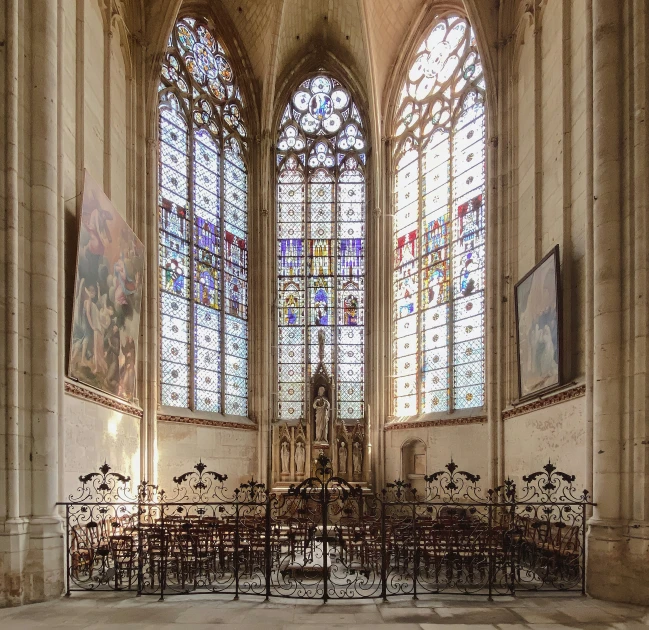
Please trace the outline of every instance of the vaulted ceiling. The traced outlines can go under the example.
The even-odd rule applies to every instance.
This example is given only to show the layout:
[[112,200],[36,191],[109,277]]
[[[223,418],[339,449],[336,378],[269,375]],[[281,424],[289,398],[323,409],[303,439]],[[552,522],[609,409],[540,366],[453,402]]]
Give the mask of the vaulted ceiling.
[[281,74],[289,62],[299,58],[300,52],[307,53],[315,44],[322,44],[330,48],[362,76],[368,76],[374,61],[377,82],[382,85],[397,54],[399,45],[403,42],[410,23],[426,0],[223,0],[223,6],[236,28],[249,57],[257,79],[263,83],[266,77]]
[[[225,13],[248,60],[256,82],[263,128],[269,120],[278,84],[283,76],[315,49],[329,51],[355,75],[366,94],[371,110],[378,114],[382,109],[386,85],[402,48],[406,45],[410,33],[426,11],[462,6],[462,0],[185,0],[188,5],[207,4],[217,15]],[[489,46],[495,37],[499,0],[465,0],[465,5],[470,17],[487,23]],[[172,23],[163,26],[162,21],[181,6],[182,0],[150,0],[144,4],[149,24],[158,24],[160,28],[170,28]]]

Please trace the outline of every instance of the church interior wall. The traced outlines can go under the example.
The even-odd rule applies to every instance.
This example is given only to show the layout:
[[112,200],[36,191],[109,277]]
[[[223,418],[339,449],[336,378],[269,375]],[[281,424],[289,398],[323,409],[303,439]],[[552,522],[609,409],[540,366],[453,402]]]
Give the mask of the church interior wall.
[[[563,380],[568,387],[581,387],[585,381],[586,309],[586,268],[585,264],[586,190],[588,176],[586,89],[586,2],[542,6],[540,11],[521,14],[515,33],[513,58],[512,119],[513,153],[512,178],[514,209],[512,219],[515,242],[510,263],[512,318],[514,299],[513,286],[555,246],[559,244],[562,285],[562,358]],[[562,462],[567,473],[575,474],[584,486],[591,486],[587,455],[585,399],[583,395],[577,398],[504,420],[504,474],[516,479],[545,463],[541,454],[549,451],[554,464]],[[508,397],[514,410],[518,405],[515,328],[511,327],[511,366]]]
[[[442,470],[451,458],[464,470],[480,475],[483,489],[507,476],[522,485],[522,477],[550,462],[576,477],[576,487],[596,490],[595,500],[608,505],[592,526],[601,528],[593,556],[601,567],[613,567],[615,589],[607,591],[610,576],[594,571],[592,592],[621,600],[648,601],[641,587],[649,582],[645,568],[627,560],[647,554],[649,524],[646,317],[646,158],[647,69],[632,55],[614,71],[623,74],[616,119],[625,118],[625,136],[615,160],[624,161],[626,189],[619,202],[624,224],[624,260],[609,260],[624,285],[615,319],[624,327],[617,349],[623,369],[617,385],[593,384],[593,358],[611,350],[600,322],[600,346],[595,345],[593,293],[601,280],[593,274],[593,257],[609,255],[593,245],[593,45],[593,5],[605,6],[603,0],[492,2],[505,33],[488,33],[489,46],[498,38],[498,81],[487,88],[500,90],[493,100],[503,129],[489,129],[491,151],[498,150],[498,172],[488,174],[499,186],[501,212],[490,260],[504,290],[493,298],[503,318],[488,330],[502,329],[502,361],[494,363],[486,384],[500,393],[488,399],[499,406],[483,410],[488,420],[427,422],[383,431],[387,417],[373,417],[373,478],[387,482],[403,477],[402,446],[418,439],[426,445],[426,473]],[[141,85],[160,53],[143,47],[152,33],[124,22],[141,10],[127,0],[59,0],[58,166],[60,219],[58,284],[60,328],[46,331],[56,342],[58,400],[43,394],[33,347],[41,312],[32,241],[37,229],[34,184],[42,175],[35,166],[33,134],[41,130],[34,120],[33,66],[41,43],[33,38],[34,14],[46,0],[7,0],[19,24],[14,43],[8,40],[7,10],[0,13],[0,74],[0,137],[2,148],[16,126],[16,149],[0,150],[0,200],[17,215],[15,250],[8,221],[0,223],[0,265],[16,283],[0,281],[0,366],[0,412],[8,421],[0,423],[0,505],[8,508],[0,513],[0,606],[55,597],[63,575],[55,561],[43,560],[29,541],[29,520],[35,513],[44,474],[42,424],[34,409],[56,407],[58,457],[48,456],[48,465],[58,470],[58,501],[75,492],[80,477],[105,463],[137,482],[144,477],[169,490],[175,476],[192,469],[199,460],[227,477],[229,490],[252,478],[266,480],[266,435],[272,411],[260,392],[274,391],[266,359],[274,354],[260,345],[273,335],[264,323],[265,338],[251,341],[251,398],[260,409],[257,427],[236,428],[195,418],[175,422],[158,420],[157,395],[156,317],[143,317],[140,368],[139,398],[129,413],[107,397],[108,406],[92,401],[97,393],[80,385],[81,397],[63,391],[74,383],[66,377],[73,302],[83,175],[86,168],[149,248],[148,266],[157,266],[156,193],[147,189],[156,178],[155,124],[141,114],[149,85]],[[562,329],[564,388],[538,399],[518,400],[513,286],[556,244],[560,245],[563,311]],[[378,142],[386,127],[379,96],[398,54],[398,48],[427,10],[416,0],[383,2],[358,0],[370,33],[353,32],[348,57],[367,55],[356,65],[366,71],[367,99]],[[270,2],[258,15],[241,47],[253,61],[254,89],[263,84],[262,111],[276,110],[271,85],[291,67],[291,49],[307,49],[308,38],[295,39],[296,33],[314,30],[320,43],[327,26],[315,26],[315,2],[301,17],[287,5],[285,25],[277,18],[278,32],[263,27],[270,19]],[[381,340],[389,339],[389,306],[377,305],[367,351],[372,354],[366,383],[383,384],[389,367],[382,359]],[[264,261],[251,261],[252,317],[271,311],[273,283]],[[619,36],[629,52],[646,45],[647,10],[626,4],[624,33]],[[620,444],[618,463],[598,464],[598,457],[614,447],[593,445],[593,423],[610,424]],[[262,122],[260,136],[252,139],[255,169],[272,150],[273,134]],[[594,386],[621,401],[614,422],[593,405]],[[389,197],[381,160],[376,160],[375,205]],[[373,214],[382,223],[382,208],[368,208],[368,233],[381,233],[369,249],[389,240],[389,234],[371,226]],[[149,267],[146,303],[157,310],[157,279]],[[260,232],[274,214],[271,202],[263,202],[264,218],[250,220]],[[392,29],[384,29],[390,45],[381,49],[381,21],[397,12]],[[16,72],[16,110],[10,108],[10,72]],[[48,541],[55,556],[61,531],[50,529]],[[244,25],[248,9],[230,16],[228,24]],[[334,44],[344,50],[346,25],[341,24]],[[596,485],[592,471],[599,466],[608,486]],[[346,7],[335,20],[361,19]],[[251,196],[273,184],[252,181]],[[48,562],[53,567],[44,579],[36,573]],[[613,493],[620,495],[618,512],[609,505]],[[368,277],[375,287],[382,283],[368,266]],[[15,170],[15,194],[7,182]],[[275,176],[270,160],[262,170]],[[173,19],[169,5],[160,14]],[[215,2],[216,10],[232,10]]]
[[392,430],[386,432],[385,449],[385,481],[390,482],[402,478],[402,446],[418,438],[426,444],[426,475],[443,470],[452,459],[461,469],[481,477],[481,487],[488,488],[489,470],[488,451],[484,447],[488,440],[488,428],[486,422],[478,422],[470,424],[426,427]]
[[[65,45],[63,49],[61,115],[62,120],[61,141],[65,213],[65,266],[64,283],[66,312],[65,365],[67,371],[78,240],[78,215],[80,211],[84,169],[103,187],[118,212],[128,220],[132,220],[127,191],[134,181],[127,169],[133,136],[128,126],[128,110],[132,105],[129,91],[128,44],[121,29],[112,24],[111,35],[107,36],[108,18],[102,0],[89,0],[82,3],[65,3],[61,14]],[[115,470],[140,482],[140,431],[141,417],[125,414],[97,403],[66,394],[63,400],[64,421],[62,434],[64,459],[62,478],[62,493],[67,496],[76,489],[79,475],[93,471],[106,461]]]
[[97,469],[106,462],[110,465],[112,470],[130,477],[133,481],[132,485],[133,489],[140,480],[140,426],[141,418],[99,405],[70,395],[65,395],[65,421],[64,425],[65,457],[63,465],[62,494],[65,498],[76,493],[79,486],[79,477]]
[[169,422],[158,423],[158,444],[157,448],[158,474],[158,484],[169,492],[173,485],[173,477],[189,471],[200,461],[207,465],[207,469],[229,476],[225,486],[230,491],[253,478],[260,479],[260,472],[258,468],[258,431],[247,429],[234,429],[196,424]]
[[520,487],[524,486],[523,476],[542,469],[550,461],[559,470],[575,476],[579,490],[588,489],[592,486],[586,475],[587,469],[585,440],[586,436],[586,425],[584,415],[584,396],[543,409],[510,418],[505,420],[505,473]]

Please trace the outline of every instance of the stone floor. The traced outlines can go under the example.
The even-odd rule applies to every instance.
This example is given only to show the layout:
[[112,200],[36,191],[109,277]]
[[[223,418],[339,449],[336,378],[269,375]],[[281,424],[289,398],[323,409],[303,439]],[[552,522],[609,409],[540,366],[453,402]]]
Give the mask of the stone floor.
[[86,630],[117,627],[121,630],[176,630],[183,627],[192,630],[244,630],[248,628],[263,628],[267,630],[295,630],[320,626],[327,630],[338,628],[355,628],[371,630],[376,626],[392,630],[431,630],[438,627],[447,629],[500,630],[532,629],[537,630],[560,630],[569,628],[595,630],[607,628],[637,630],[649,628],[649,608],[617,604],[581,597],[551,595],[501,597],[490,603],[483,597],[426,598],[392,600],[385,604],[375,600],[349,602],[336,601],[325,604],[301,600],[265,602],[261,600],[243,598],[238,601],[223,597],[195,596],[175,596],[161,603],[152,598],[105,593],[93,595],[75,594],[68,599],[16,608],[0,610],[0,630],[50,629]]

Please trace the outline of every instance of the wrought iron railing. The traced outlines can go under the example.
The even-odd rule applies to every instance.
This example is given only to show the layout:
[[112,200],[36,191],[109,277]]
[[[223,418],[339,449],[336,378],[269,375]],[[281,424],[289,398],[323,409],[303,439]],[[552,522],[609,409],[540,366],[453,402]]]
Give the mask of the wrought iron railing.
[[81,477],[79,490],[65,504],[67,552],[67,595],[74,591],[120,590],[155,595],[214,593],[322,599],[343,598],[370,598],[431,593],[496,595],[549,589],[585,592],[586,509],[591,503],[588,492],[575,489],[575,477],[556,470],[550,462],[540,471],[525,476],[520,490],[510,479],[501,487],[482,491],[479,476],[462,470],[453,462],[427,478],[425,492],[421,497],[409,483],[397,480],[376,495],[333,475],[329,460],[323,454],[317,460],[314,476],[278,495],[253,479],[229,493],[225,486],[227,476],[211,471],[200,461],[192,470],[175,478],[171,493],[143,481],[132,494],[129,477],[113,472],[106,463],[98,471]]

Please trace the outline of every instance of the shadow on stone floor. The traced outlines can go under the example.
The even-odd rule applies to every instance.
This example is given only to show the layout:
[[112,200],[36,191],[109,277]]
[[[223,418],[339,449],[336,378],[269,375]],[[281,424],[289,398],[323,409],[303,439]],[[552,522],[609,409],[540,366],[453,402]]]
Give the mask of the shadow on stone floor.
[[184,627],[192,630],[215,629],[219,630],[257,628],[268,630],[292,630],[319,625],[329,630],[341,628],[413,630],[430,630],[434,628],[483,630],[513,630],[526,628],[536,630],[588,629],[645,630],[649,629],[649,608],[606,602],[585,597],[533,595],[496,598],[492,603],[483,597],[436,597],[392,599],[385,604],[379,600],[332,601],[325,604],[316,600],[274,600],[268,601],[243,597],[237,601],[221,596],[173,596],[160,603],[154,598],[125,596],[121,594],[75,594],[69,598],[17,608],[0,610],[0,627],[4,630],[48,629],[97,630],[104,628],[118,628],[122,630],[166,630]]

